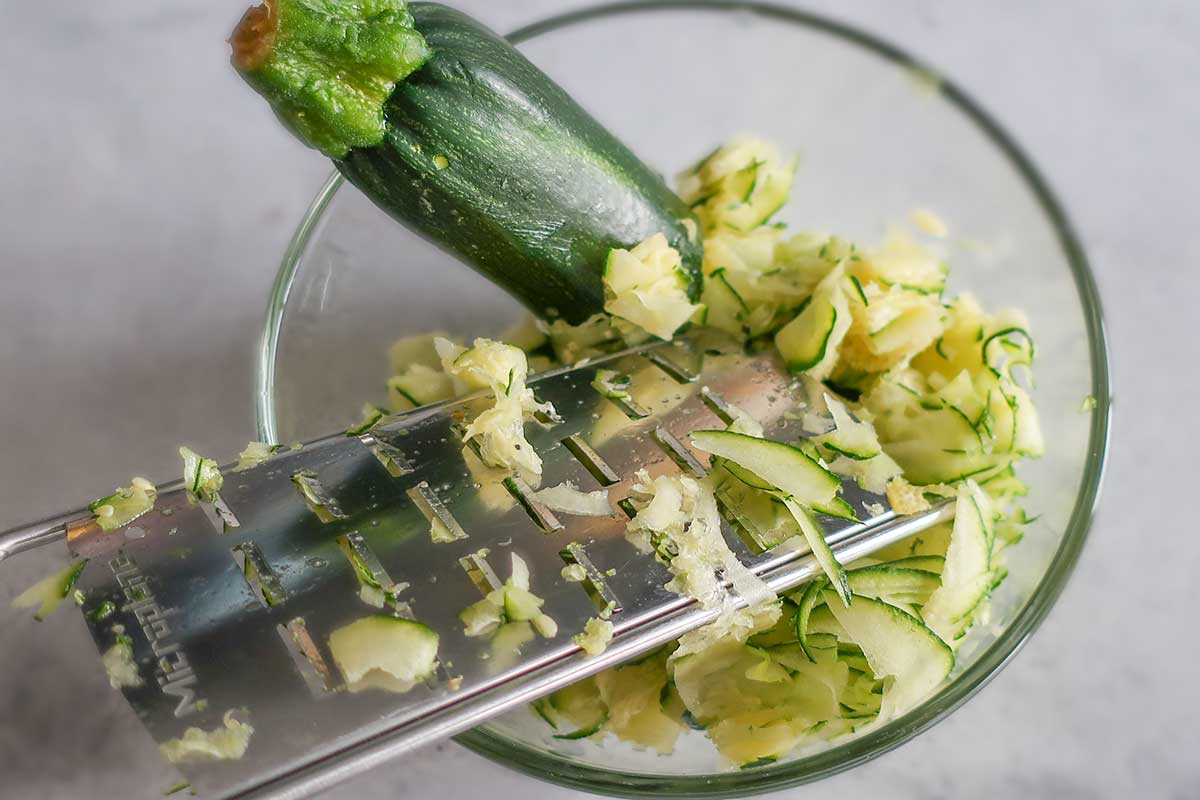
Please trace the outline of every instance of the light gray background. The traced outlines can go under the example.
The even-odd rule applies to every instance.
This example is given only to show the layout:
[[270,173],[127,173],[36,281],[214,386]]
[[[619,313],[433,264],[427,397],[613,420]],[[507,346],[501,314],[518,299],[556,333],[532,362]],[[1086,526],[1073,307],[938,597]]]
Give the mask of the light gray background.
[[[1199,602],[1200,534],[1185,520],[1195,493],[1197,311],[1200,306],[1200,85],[1200,6],[1193,2],[917,2],[913,0],[810,1],[802,5],[881,33],[940,69],[985,103],[1034,155],[1074,217],[1098,275],[1110,323],[1118,412],[1102,511],[1076,574],[1047,622],[1016,660],[981,694],[931,732],[869,765],[790,795],[812,797],[1196,797],[1200,792],[1200,644],[1192,611]],[[184,440],[210,453],[234,454],[251,435],[252,351],[277,257],[329,165],[276,130],[265,108],[228,69],[224,41],[246,0],[41,4],[4,0],[0,37],[0,490],[0,529],[103,494],[135,473],[166,479],[178,470],[174,446]],[[132,713],[102,679],[77,615],[63,613],[38,626],[6,602],[62,556],[42,552],[0,567],[0,797],[155,797],[169,782]],[[566,798],[578,795],[530,781],[449,744],[355,780],[329,794],[341,798],[464,796]],[[457,4],[502,30],[580,3],[545,0],[460,0]]]

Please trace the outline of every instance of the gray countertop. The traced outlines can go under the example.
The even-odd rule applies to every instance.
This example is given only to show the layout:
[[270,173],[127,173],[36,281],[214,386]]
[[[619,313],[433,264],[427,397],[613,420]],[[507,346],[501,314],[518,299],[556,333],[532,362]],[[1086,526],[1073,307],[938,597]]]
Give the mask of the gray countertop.
[[[1036,158],[1073,216],[1097,273],[1110,327],[1118,417],[1101,511],[1076,573],[1049,618],[1016,659],[979,695],[941,724],[888,756],[803,790],[805,797],[1195,797],[1200,790],[1200,684],[1194,679],[1200,646],[1191,612],[1200,604],[1200,539],[1187,518],[1200,427],[1189,403],[1200,394],[1195,316],[1200,305],[1200,168],[1195,149],[1200,130],[1200,5],[1184,0],[1011,3],[811,0],[803,4],[879,33],[941,68],[983,101]],[[185,440],[210,453],[235,453],[251,435],[252,346],[278,255],[329,166],[280,133],[227,66],[224,39],[246,0],[109,1],[104,3],[8,4],[0,36],[0,259],[6,278],[0,294],[0,529],[104,493],[133,474],[168,476],[178,469],[173,446]],[[166,786],[152,746],[128,708],[97,671],[77,615],[63,613],[40,625],[6,607],[11,596],[63,558],[56,551],[0,565],[0,795],[13,798],[150,797]],[[448,743],[416,758],[364,775],[330,793],[331,797],[477,796],[567,798],[577,793],[538,784]],[[458,4],[502,30],[576,3],[548,0],[459,0]]]

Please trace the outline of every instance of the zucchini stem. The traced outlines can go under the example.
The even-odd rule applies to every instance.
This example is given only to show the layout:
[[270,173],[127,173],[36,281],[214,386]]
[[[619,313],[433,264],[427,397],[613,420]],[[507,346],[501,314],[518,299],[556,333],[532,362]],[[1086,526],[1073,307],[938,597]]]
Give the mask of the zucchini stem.
[[266,0],[245,13],[230,38],[233,65],[248,83],[268,101],[282,122],[307,144],[333,158],[343,158],[351,148],[378,145],[384,138],[384,106],[397,83],[423,65],[431,53],[425,39],[417,30],[405,0]]
[[275,0],[266,0],[261,4],[247,9],[229,39],[232,50],[232,63],[239,72],[253,71],[260,68],[274,48],[277,35],[279,15]]

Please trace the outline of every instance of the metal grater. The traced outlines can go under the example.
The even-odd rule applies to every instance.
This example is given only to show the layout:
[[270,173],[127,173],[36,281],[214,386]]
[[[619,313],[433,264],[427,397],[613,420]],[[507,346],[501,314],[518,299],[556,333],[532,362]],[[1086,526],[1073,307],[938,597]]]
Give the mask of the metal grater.
[[[161,487],[155,508],[118,531],[104,533],[84,510],[0,535],[0,558],[65,534],[74,555],[89,560],[77,584],[86,597],[82,609],[98,648],[108,650],[120,625],[130,638],[144,684],[123,693],[158,743],[181,735],[187,727],[217,728],[226,710],[243,709],[255,731],[243,759],[180,764],[194,791],[205,797],[300,798],[423,744],[454,734],[588,675],[647,652],[715,618],[716,614],[664,589],[670,573],[625,541],[626,499],[637,471],[704,474],[708,456],[688,446],[689,431],[726,426],[731,404],[763,424],[768,438],[793,441],[805,434],[788,416],[809,402],[773,352],[722,354],[688,338],[623,352],[534,376],[529,385],[562,416],[527,425],[528,440],[544,460],[543,487],[569,481],[584,491],[607,487],[615,513],[605,518],[555,515],[532,498],[529,486],[489,469],[485,480],[471,471],[459,431],[471,397],[394,415],[362,436],[335,435],[280,453],[264,464],[239,473],[226,466],[224,488],[213,503],[193,504],[178,482]],[[332,630],[378,610],[362,601],[354,560],[396,597],[395,613],[411,615],[440,633],[439,672],[405,694],[346,691],[326,645]],[[505,577],[514,551],[530,564],[532,587],[560,628],[554,639],[531,638],[512,659],[497,658],[487,638],[466,638],[458,613]],[[950,517],[953,506],[942,505],[920,516],[897,517],[882,496],[868,494],[847,480],[843,495],[865,523],[819,518],[838,558],[846,563]],[[732,550],[776,591],[788,590],[821,572],[798,538],[764,551],[752,531],[735,521],[724,526]],[[589,658],[571,640],[606,605],[617,634],[605,652]],[[600,367],[633,376],[631,402],[603,398],[591,384]],[[589,579],[575,584],[559,576],[569,562],[583,565]],[[434,544],[429,533],[434,518],[456,539]],[[96,612],[108,602],[117,609],[102,621]],[[736,509],[722,508],[728,519],[737,520]]]

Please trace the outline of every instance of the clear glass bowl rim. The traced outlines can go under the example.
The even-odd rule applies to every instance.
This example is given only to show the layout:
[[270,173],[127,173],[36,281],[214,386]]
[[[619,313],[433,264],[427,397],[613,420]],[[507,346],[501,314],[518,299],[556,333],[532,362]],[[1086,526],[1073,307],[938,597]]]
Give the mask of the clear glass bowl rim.
[[[810,12],[754,0],[646,0],[600,4],[545,18],[508,35],[515,44],[564,28],[604,17],[647,11],[675,10],[714,13],[750,13],[776,22],[810,28],[862,47],[900,66],[939,75],[941,95],[970,119],[1007,158],[1027,184],[1055,230],[1070,267],[1083,308],[1092,372],[1091,397],[1095,399],[1085,468],[1068,525],[1051,565],[1037,587],[1006,629],[966,670],[917,708],[878,729],[838,746],[799,759],[748,771],[676,776],[652,775],[597,768],[539,750],[481,728],[459,735],[455,740],[475,752],[531,776],[569,787],[623,797],[670,795],[697,797],[742,797],[803,784],[841,772],[890,751],[948,715],[986,685],[1015,655],[1049,612],[1076,564],[1096,510],[1105,466],[1111,418],[1111,391],[1105,329],[1100,299],[1086,255],[1063,208],[1032,161],[1005,130],[962,89],[899,48],[864,31]],[[317,195],[289,243],[273,284],[258,350],[255,403],[256,427],[260,441],[276,442],[274,373],[276,356],[287,301],[307,245],[343,179],[335,171]]]

